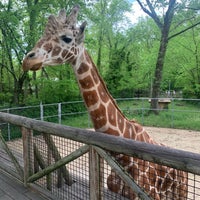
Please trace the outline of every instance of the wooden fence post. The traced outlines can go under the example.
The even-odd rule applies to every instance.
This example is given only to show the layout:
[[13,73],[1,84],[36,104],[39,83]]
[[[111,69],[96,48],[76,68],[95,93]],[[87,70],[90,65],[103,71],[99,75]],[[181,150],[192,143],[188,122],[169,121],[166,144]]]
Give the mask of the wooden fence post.
[[92,146],[90,146],[89,155],[89,173],[90,195],[90,199],[93,200],[103,200],[103,178],[104,176],[103,171],[104,160],[103,160]]
[[[54,142],[52,137],[49,135],[48,137],[48,135],[43,133],[43,137],[46,143],[48,148],[48,152],[52,152],[51,153],[56,162],[60,160],[61,160],[62,157],[61,156]],[[58,187],[61,187],[62,185],[62,178],[64,178],[66,184],[68,185],[72,185],[73,183],[72,177],[71,176],[67,168],[65,167],[67,166],[63,166],[59,169],[58,170]]]
[[23,151],[24,167],[24,185],[27,186],[27,179],[33,174],[34,164],[34,160],[33,143],[33,131],[24,127],[21,127],[22,136],[23,144]]

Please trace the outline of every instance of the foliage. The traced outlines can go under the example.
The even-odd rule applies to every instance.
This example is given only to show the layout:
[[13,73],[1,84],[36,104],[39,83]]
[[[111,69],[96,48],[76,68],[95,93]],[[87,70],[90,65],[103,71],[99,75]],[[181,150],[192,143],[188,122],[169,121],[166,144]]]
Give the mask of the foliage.
[[[73,4],[80,4],[81,10],[80,21],[87,20],[88,24],[85,41],[85,45],[92,57],[105,81],[111,93],[114,97],[128,97],[145,95],[146,96],[151,96],[160,42],[162,34],[159,22],[164,24],[164,18],[166,9],[171,1],[152,1],[158,18],[146,17],[139,19],[136,24],[131,24],[126,14],[128,12],[132,12],[130,1],[124,0],[77,1],[67,1],[62,0],[54,1],[46,0],[42,1],[34,0],[7,0],[0,3],[0,104],[24,104],[28,105],[37,103],[41,101],[47,103],[76,100],[80,98],[78,87],[73,73],[71,67],[66,65],[46,68],[40,72],[34,73],[24,73],[21,69],[21,63],[24,56],[34,45],[42,33],[48,16],[52,13],[57,13],[59,9],[65,7],[68,12]],[[184,97],[193,98],[200,98],[200,41],[199,30],[200,16],[199,14],[200,4],[198,0],[185,0],[180,2],[177,1],[171,26],[168,37],[169,42],[163,64],[162,77],[160,81],[160,91],[173,90],[177,91],[182,91]],[[143,3],[148,1],[138,1]]]

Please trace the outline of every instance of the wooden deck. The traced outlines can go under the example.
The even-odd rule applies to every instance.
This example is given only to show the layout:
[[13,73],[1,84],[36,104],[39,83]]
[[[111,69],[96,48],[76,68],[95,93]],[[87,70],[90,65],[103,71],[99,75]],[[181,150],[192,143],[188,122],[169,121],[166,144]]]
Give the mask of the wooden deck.
[[47,199],[45,198],[37,192],[30,189],[31,188],[26,188],[23,184],[14,178],[5,173],[1,170],[0,171],[0,200],[43,200]]

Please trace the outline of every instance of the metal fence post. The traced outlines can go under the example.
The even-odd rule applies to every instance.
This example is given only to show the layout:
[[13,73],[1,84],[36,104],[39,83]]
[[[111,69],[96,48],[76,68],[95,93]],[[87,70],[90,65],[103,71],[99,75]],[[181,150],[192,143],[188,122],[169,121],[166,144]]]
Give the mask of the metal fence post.
[[[7,126],[8,130],[8,141],[10,141],[11,137],[10,127],[10,123],[7,123],[8,128]],[[7,109],[7,113],[9,114],[9,109]]]
[[62,116],[62,108],[61,103],[58,103],[58,123],[61,124]]
[[142,125],[144,125],[144,98],[142,98]]
[[171,109],[171,128],[174,128],[174,100],[172,97],[171,102],[171,106],[172,104]]
[[40,104],[40,117],[41,121],[44,121],[44,114],[43,105],[41,101]]

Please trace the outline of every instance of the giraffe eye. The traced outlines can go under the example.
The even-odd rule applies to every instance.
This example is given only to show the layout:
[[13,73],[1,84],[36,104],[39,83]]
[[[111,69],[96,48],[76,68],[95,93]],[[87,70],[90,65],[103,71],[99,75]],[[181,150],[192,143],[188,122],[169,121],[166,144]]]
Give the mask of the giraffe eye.
[[61,39],[66,43],[70,43],[72,40],[73,39],[68,37],[64,35],[60,37],[62,38]]

